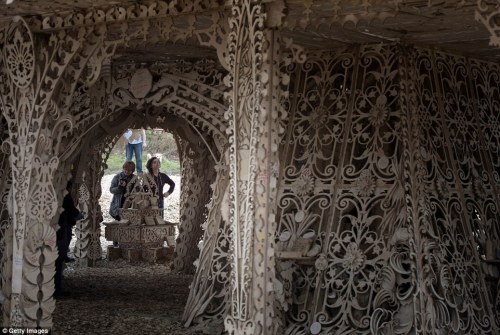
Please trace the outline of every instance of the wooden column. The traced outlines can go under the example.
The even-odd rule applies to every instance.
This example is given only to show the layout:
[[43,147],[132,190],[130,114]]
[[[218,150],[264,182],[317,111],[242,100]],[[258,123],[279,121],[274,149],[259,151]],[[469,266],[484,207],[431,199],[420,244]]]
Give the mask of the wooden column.
[[276,77],[273,71],[275,65],[274,40],[271,32],[265,31],[263,7],[260,2],[250,1],[235,2],[232,8],[232,16],[229,22],[232,31],[229,36],[229,64],[231,69],[232,91],[230,98],[229,119],[229,177],[229,223],[232,230],[232,257],[231,297],[229,314],[225,319],[225,327],[229,334],[274,334],[273,320],[274,314],[273,308],[274,248],[274,218],[276,191],[277,165],[278,118],[274,106],[275,100],[274,89]]

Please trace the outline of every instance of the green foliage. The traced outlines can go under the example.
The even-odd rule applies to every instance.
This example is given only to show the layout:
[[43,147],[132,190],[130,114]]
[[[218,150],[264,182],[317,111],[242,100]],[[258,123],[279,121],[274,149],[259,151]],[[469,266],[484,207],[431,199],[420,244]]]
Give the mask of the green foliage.
[[[106,163],[108,167],[105,171],[105,174],[115,174],[121,171],[123,164],[125,161],[125,156],[124,152],[120,154],[116,153],[112,153],[109,157]],[[180,164],[179,160],[168,160],[170,159],[162,159],[161,166],[160,170],[165,173],[170,174],[180,174]],[[147,158],[143,154],[143,171],[146,172],[146,166]],[[132,158],[135,164],[135,157]]]
[[105,170],[105,174],[115,174],[122,170],[122,167],[125,160],[125,156],[124,154],[112,153],[106,162],[107,166],[107,169]]
[[[161,154],[163,155],[161,166],[161,171],[166,173],[175,174],[180,173],[180,165],[176,142],[171,133],[164,132],[162,129],[147,129],[146,132],[147,146],[143,150],[143,171],[146,171],[146,165],[148,154],[152,155]],[[125,150],[123,142],[119,141],[112,150],[110,155],[106,163],[109,167],[105,170],[105,174],[116,174],[122,170],[122,166],[125,161]],[[135,163],[135,155],[132,158]]]

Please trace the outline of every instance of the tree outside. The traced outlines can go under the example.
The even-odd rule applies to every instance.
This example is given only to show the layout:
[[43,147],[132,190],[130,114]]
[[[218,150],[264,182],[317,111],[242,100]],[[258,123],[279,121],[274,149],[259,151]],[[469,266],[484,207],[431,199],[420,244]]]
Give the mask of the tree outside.
[[[180,165],[177,147],[174,137],[169,133],[161,129],[147,129],[146,132],[147,146],[143,150],[143,168],[145,171],[145,167],[148,157],[148,155],[155,156],[161,155],[161,168],[162,172],[173,174],[177,174],[180,173]],[[123,141],[118,141],[111,153],[106,163],[108,167],[105,171],[105,174],[115,174],[122,170],[122,166],[125,160],[125,150]],[[135,162],[135,157],[133,157],[133,161]]]

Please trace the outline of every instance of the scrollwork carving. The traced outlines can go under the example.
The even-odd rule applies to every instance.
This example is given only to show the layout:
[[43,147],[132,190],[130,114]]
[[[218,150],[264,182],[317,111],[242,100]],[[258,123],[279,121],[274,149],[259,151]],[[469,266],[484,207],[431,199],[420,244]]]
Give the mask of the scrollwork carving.
[[78,192],[78,201],[80,210],[84,217],[82,220],[77,221],[75,228],[75,232],[76,240],[74,252],[75,257],[79,259],[86,259],[87,257],[90,238],[89,234],[90,224],[89,213],[89,209],[92,205],[91,204],[90,192],[86,184],[86,179],[83,175],[83,180],[79,187]]
[[5,37],[5,42],[4,55],[6,68],[13,83],[20,89],[25,89],[31,85],[35,72],[35,48],[33,36],[27,24],[23,19],[18,17],[9,28]]
[[[292,266],[281,268],[278,275],[284,290],[285,330],[293,334],[308,331],[332,332],[353,329],[360,333],[407,333],[416,330],[431,332],[437,329],[453,329],[457,332],[495,333],[487,308],[488,295],[479,293],[486,277],[478,271],[480,254],[487,236],[495,239],[494,216],[497,211],[490,194],[495,174],[496,155],[481,151],[496,141],[493,129],[497,122],[486,111],[497,110],[491,93],[498,90],[498,83],[476,65],[470,69],[462,58],[415,48],[402,63],[401,47],[385,46],[381,48],[361,47],[358,59],[354,51],[341,51],[318,57],[309,53],[306,62],[282,67],[291,77],[289,91],[298,93],[283,100],[294,118],[282,143],[282,157],[286,163],[280,186],[278,246],[288,231],[299,230],[303,221],[293,220],[295,213],[318,216],[312,227],[316,231],[317,243],[326,253],[327,266],[311,268],[314,259],[317,265],[320,253],[314,257],[283,253],[281,264],[292,262]],[[323,189],[333,194],[320,205],[311,200]],[[476,236],[482,241],[477,249],[464,236]],[[310,303],[313,296],[324,302],[316,311]],[[362,86],[357,86],[351,73],[363,74]],[[304,82],[298,83],[292,78],[299,68]],[[478,133],[479,119],[484,121],[484,132]],[[476,93],[481,102],[477,110],[473,103]],[[477,83],[471,85],[471,70]],[[296,98],[297,106],[287,103]],[[333,208],[325,216],[323,209]],[[488,297],[497,298],[494,290]],[[353,237],[369,239],[363,242]]]
[[24,255],[25,263],[23,269],[24,280],[23,295],[23,309],[25,320],[24,319],[25,326],[32,327],[49,327],[52,323],[52,313],[55,308],[55,302],[52,296],[54,290],[52,274],[55,267],[55,260],[57,259],[56,234],[54,228],[44,223],[37,223],[30,227],[29,237],[26,241],[26,247]]
[[230,229],[220,212],[225,212],[224,207],[230,206],[227,202],[227,196],[228,174],[227,166],[221,163],[216,166],[217,176],[212,188],[213,196],[208,206],[209,210],[207,219],[203,226],[204,230],[203,242],[200,246],[200,256],[195,263],[196,271],[182,321],[188,326],[193,322],[201,324],[222,325],[222,320],[228,311],[230,298],[229,292],[230,274],[230,256],[229,252],[230,240]]
[[208,152],[199,147],[194,147],[188,141],[183,148],[183,176],[181,184],[183,188],[182,192],[191,194],[181,202],[181,219],[174,257],[174,268],[179,271],[192,272],[192,265],[198,256],[198,241],[203,234],[202,227],[207,216],[207,207],[211,194],[211,190],[210,186],[214,181],[214,171],[210,174],[210,166],[214,165],[213,161],[209,156]]
[[47,162],[42,162],[41,157],[35,156],[33,167],[35,171],[36,181],[33,185],[30,191],[31,196],[29,200],[29,204],[31,209],[29,213],[32,221],[40,223],[45,222],[49,222],[56,213],[58,207],[57,202],[57,198],[52,182],[54,173],[58,166],[59,160],[55,156]]
[[490,44],[493,45],[500,46],[500,23],[499,25],[500,10],[497,5],[494,4],[485,0],[477,0],[477,8],[475,14],[475,19],[483,24],[490,33]]

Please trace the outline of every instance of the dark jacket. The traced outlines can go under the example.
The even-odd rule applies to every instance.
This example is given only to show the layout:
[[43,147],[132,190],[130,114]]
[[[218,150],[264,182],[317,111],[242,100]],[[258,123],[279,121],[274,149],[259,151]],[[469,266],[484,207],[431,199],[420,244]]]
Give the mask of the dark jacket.
[[158,200],[158,204],[159,208],[164,208],[164,198],[163,194],[165,191],[163,190],[163,186],[168,183],[169,187],[168,192],[171,193],[174,191],[175,187],[175,182],[164,173],[160,172],[158,176],[153,176],[156,185],[153,185],[153,194],[157,194],[159,198]]
[[113,195],[109,211],[109,214],[114,218],[118,217],[119,213],[118,209],[122,207],[125,199],[124,194],[125,196],[126,190],[126,186],[120,186],[120,180],[125,181],[125,184],[128,184],[134,175],[132,174],[128,176],[121,172],[114,176],[111,182],[110,191]]

